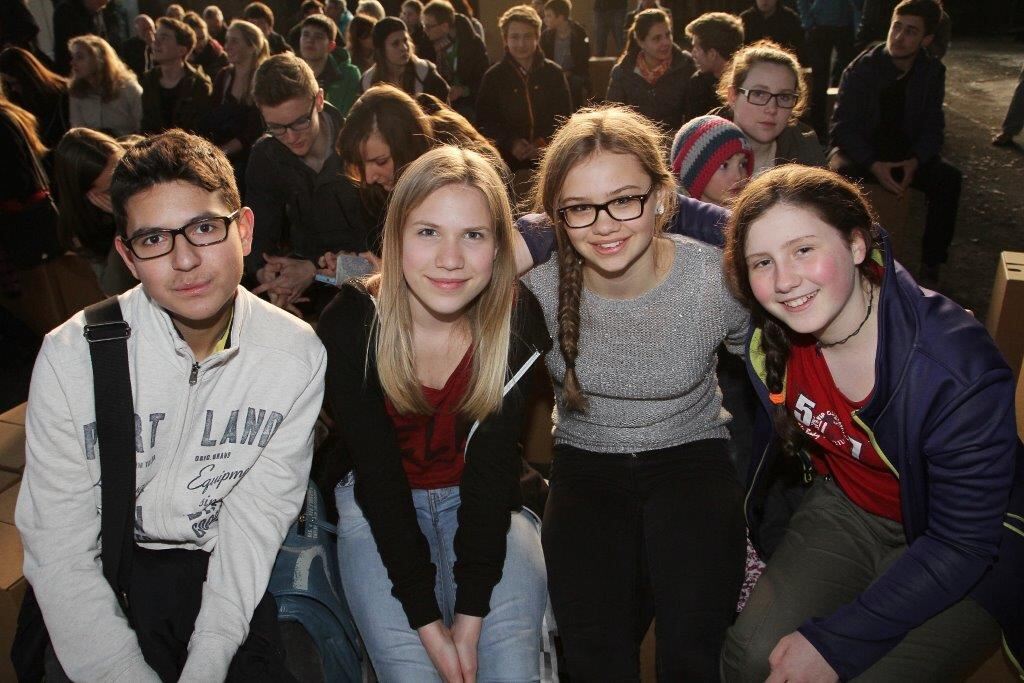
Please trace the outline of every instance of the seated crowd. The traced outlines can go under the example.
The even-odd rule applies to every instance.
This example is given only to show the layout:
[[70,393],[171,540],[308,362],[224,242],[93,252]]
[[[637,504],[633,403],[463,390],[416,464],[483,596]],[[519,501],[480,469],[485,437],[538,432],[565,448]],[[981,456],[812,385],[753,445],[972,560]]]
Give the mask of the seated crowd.
[[[379,681],[540,681],[544,627],[557,631],[559,668],[571,680],[638,680],[640,642],[654,619],[658,679],[716,681],[959,680],[1003,644],[1019,663],[1024,642],[1024,452],[1014,424],[1014,377],[982,326],[936,289],[953,238],[962,174],[942,157],[945,68],[940,58],[944,16],[939,0],[869,3],[859,29],[844,2],[756,0],[739,16],[717,10],[684,20],[655,2],[595,3],[595,36],[621,48],[603,92],[595,92],[590,41],[569,0],[517,5],[485,27],[464,1],[304,0],[286,25],[264,2],[250,2],[235,18],[216,5],[129,16],[118,0],[61,0],[47,26],[48,50],[35,33],[0,52],[0,147],[15,170],[3,188],[0,275],[14,279],[69,250],[88,261],[104,294],[120,296],[135,423],[130,569],[111,573],[106,552],[110,479],[97,454],[116,450],[92,374],[98,327],[89,308],[46,335],[33,372],[26,424],[26,466],[16,512],[35,609],[46,629],[38,657],[48,680],[305,680],[282,640],[268,583],[279,549],[307,501],[309,474],[337,511],[336,569],[351,618]],[[928,202],[917,274],[903,268],[860,183],[900,196],[917,188]],[[537,494],[525,426],[537,394],[553,397],[554,457]],[[493,31],[505,50],[492,64],[485,39]],[[832,80],[840,84],[833,112],[822,98]]]

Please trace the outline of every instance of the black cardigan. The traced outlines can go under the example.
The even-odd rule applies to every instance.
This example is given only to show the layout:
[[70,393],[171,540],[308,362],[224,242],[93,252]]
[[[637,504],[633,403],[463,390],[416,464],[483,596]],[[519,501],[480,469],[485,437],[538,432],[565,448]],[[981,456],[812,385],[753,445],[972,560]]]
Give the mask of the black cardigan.
[[[428,543],[420,530],[394,429],[385,408],[385,399],[377,374],[371,331],[376,312],[375,304],[361,284],[350,280],[320,316],[318,332],[328,352],[325,397],[355,471],[355,495],[366,516],[393,587],[392,593],[401,603],[412,628],[418,628],[442,617],[435,596],[435,566],[431,563]],[[517,385],[507,392],[500,411],[480,422],[467,447],[460,489],[461,502],[454,545],[456,557],[454,572],[457,587],[455,611],[470,616],[487,616],[492,589],[501,578],[511,512],[521,507],[519,476],[521,466],[519,442],[528,390],[523,379],[531,375],[524,372]],[[518,284],[509,356],[510,371],[514,374],[525,365],[534,363],[552,346],[538,301],[524,286]]]

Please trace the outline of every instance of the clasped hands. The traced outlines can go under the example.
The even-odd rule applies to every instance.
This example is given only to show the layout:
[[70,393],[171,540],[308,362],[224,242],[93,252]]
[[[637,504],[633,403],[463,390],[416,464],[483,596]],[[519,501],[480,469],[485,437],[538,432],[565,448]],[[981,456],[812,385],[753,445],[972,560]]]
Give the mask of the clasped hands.
[[478,665],[477,648],[482,626],[482,618],[456,613],[453,625],[450,629],[439,619],[418,629],[420,640],[440,676],[445,683],[475,683]]

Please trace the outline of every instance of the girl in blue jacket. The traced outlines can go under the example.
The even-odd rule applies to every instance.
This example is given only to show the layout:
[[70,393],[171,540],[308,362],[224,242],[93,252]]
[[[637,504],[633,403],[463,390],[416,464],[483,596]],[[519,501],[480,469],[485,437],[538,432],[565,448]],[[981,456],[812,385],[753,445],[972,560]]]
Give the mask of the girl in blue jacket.
[[[784,165],[764,173],[747,187],[735,204],[727,235],[725,268],[735,294],[750,306],[754,325],[748,344],[748,370],[765,408],[762,443],[752,464],[746,508],[755,541],[768,556],[768,568],[729,634],[722,655],[722,674],[727,681],[962,680],[1003,640],[1013,663],[1020,661],[1024,537],[1022,449],[1015,430],[1013,376],[981,324],[959,306],[939,294],[920,288],[892,255],[859,189],[827,170]],[[772,521],[788,514],[779,500],[800,498],[780,537],[772,533]],[[789,469],[805,484],[785,490]]]

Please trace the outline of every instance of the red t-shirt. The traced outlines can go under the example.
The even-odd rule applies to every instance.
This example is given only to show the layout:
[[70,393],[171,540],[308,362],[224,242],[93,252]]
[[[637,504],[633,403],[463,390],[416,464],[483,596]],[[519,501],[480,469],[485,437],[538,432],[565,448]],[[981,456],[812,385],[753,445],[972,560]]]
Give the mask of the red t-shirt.
[[464,453],[469,424],[456,413],[457,409],[467,389],[472,369],[472,351],[470,347],[443,387],[439,389],[422,387],[426,399],[434,411],[429,415],[408,415],[397,413],[390,400],[386,400],[386,408],[395,430],[398,443],[403,455],[402,464],[412,489],[434,489],[459,485],[465,462]]
[[867,435],[853,419],[852,412],[864,406],[871,397],[858,402],[850,401],[836,386],[825,359],[818,349],[813,337],[806,336],[793,344],[787,370],[787,405],[805,433],[815,442],[818,448],[810,448],[813,465],[818,473],[831,475],[848,498],[867,512],[901,522],[899,480],[877,453]]

